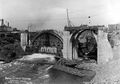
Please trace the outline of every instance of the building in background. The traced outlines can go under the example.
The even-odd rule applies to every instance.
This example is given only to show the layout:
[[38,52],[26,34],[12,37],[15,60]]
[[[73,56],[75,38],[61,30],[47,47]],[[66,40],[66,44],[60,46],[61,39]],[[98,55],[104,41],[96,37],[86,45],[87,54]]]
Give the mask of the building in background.
[[6,25],[4,19],[0,19],[1,23],[0,28],[0,45],[1,47],[8,44],[12,44],[16,42],[17,41],[21,42],[20,41],[20,30],[17,30],[17,28],[12,28],[9,24],[9,23],[8,21]]

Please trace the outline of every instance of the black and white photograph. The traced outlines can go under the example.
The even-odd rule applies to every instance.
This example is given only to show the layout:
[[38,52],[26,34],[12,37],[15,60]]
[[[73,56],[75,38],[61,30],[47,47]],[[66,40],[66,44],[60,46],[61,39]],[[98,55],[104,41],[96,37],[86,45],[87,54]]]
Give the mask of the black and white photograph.
[[0,84],[120,84],[120,0],[0,0]]

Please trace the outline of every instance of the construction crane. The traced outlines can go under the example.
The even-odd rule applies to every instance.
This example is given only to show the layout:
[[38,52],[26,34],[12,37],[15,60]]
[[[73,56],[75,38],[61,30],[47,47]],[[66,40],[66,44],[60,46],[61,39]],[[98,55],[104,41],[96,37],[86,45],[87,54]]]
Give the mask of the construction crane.
[[69,18],[69,16],[68,9],[66,9],[67,13],[67,19],[68,27],[73,27],[72,23]]

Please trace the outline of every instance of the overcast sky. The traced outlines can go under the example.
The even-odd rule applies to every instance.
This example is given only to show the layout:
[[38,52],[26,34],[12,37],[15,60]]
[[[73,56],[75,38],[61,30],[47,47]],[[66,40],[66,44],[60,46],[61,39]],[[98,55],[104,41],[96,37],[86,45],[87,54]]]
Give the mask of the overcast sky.
[[32,29],[34,28],[35,30],[46,29],[63,29],[65,25],[67,25],[66,14],[66,10],[68,7],[69,11],[69,16],[72,23],[73,24],[77,26],[83,24],[88,24],[88,16],[91,16],[91,25],[100,25],[104,24],[105,25],[113,23],[119,23],[120,19],[120,8],[119,3],[120,5],[120,0],[0,0],[0,18],[2,18],[11,23],[9,24],[13,27],[16,27],[20,29],[27,29],[27,27],[30,23],[31,24],[33,25]]

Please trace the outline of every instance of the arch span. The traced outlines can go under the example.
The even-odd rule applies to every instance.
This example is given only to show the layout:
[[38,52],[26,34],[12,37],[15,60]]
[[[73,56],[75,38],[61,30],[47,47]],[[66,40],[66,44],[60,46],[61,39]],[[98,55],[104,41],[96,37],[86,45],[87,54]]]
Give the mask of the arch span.
[[46,33],[47,33],[51,34],[55,36],[63,43],[63,38],[57,33],[53,30],[44,30],[40,32],[39,33],[39,34],[34,37],[32,43],[38,38],[39,38],[40,35]]
[[40,32],[33,40],[32,44],[36,50],[36,52],[44,53],[51,54],[55,54],[59,56],[62,56],[63,43],[63,39],[62,38],[58,33],[54,32],[54,30],[44,30]]
[[70,41],[72,42],[72,46],[75,50],[76,49],[78,56],[79,57],[85,58],[83,57],[88,56],[88,58],[95,59],[97,62],[97,43],[93,34],[95,31],[90,29],[82,29],[84,30],[75,31],[72,35]]

